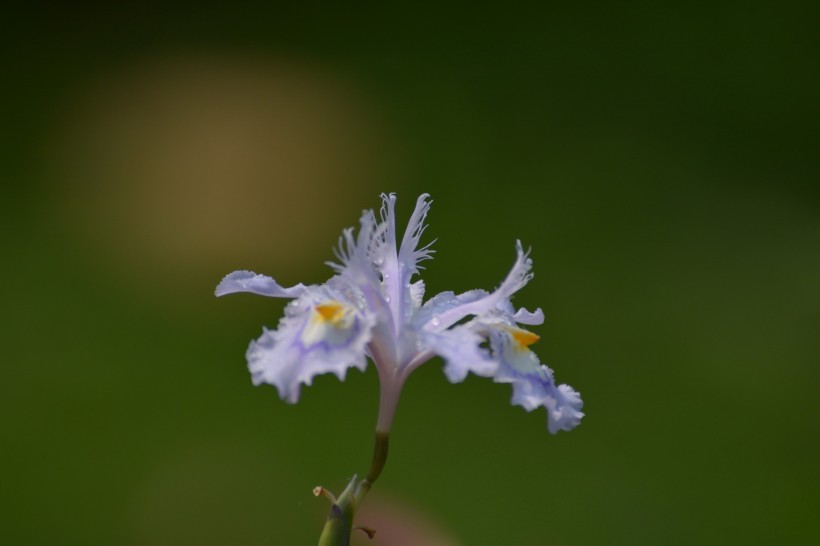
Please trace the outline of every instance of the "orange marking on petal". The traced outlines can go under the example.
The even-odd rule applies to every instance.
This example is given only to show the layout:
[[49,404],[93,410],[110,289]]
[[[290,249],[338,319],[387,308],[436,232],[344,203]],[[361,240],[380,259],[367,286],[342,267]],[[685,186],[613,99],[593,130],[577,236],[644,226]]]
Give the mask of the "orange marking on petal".
[[314,308],[323,321],[327,321],[334,324],[340,320],[344,315],[345,309],[343,304],[336,302],[331,302],[318,305]]
[[534,343],[540,339],[540,336],[529,331],[517,328],[508,328],[511,335],[521,348],[526,347]]

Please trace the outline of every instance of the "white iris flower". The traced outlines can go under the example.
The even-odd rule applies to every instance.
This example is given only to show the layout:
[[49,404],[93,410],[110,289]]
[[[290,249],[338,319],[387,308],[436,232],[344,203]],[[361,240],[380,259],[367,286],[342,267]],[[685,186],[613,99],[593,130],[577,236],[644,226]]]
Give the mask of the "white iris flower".
[[517,258],[511,270],[496,291],[472,290],[459,295],[444,291],[423,303],[424,281],[412,279],[420,270],[419,262],[433,257],[430,244],[419,246],[430,204],[427,194],[420,196],[400,243],[397,238],[394,209],[396,196],[383,194],[379,220],[373,210],[364,211],[357,236],[352,228],[344,230],[336,253],[339,263],[330,263],[336,274],[323,285],[283,287],[271,278],[248,271],[235,271],[224,278],[216,288],[216,296],[239,292],[291,299],[276,330],[264,330],[262,336],[251,344],[246,355],[254,384],[267,383],[276,386],[282,399],[292,404],[298,401],[301,385],[310,385],[314,376],[331,372],[343,380],[348,368],[365,369],[368,356],[376,366],[380,381],[380,403],[377,432],[388,434],[403,383],[414,370],[437,355],[445,359],[444,373],[451,382],[462,382],[469,372],[513,385],[512,403],[531,411],[543,405],[547,410],[549,431],[570,430],[580,423],[583,403],[579,394],[567,385],[555,385],[553,371],[542,363],[529,348],[539,337],[518,325],[541,325],[544,312],[515,309],[509,299],[532,278],[531,261],[519,241],[516,246]]

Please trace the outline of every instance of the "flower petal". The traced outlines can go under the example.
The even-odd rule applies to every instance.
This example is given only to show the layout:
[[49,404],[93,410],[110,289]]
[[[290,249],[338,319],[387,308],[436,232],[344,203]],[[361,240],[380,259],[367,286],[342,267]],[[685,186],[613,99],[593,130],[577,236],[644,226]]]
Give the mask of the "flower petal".
[[553,392],[553,396],[544,402],[548,412],[548,427],[550,432],[554,434],[559,430],[569,431],[579,425],[584,413],[580,411],[583,406],[583,402],[579,393],[570,386],[565,384],[562,384],[558,386],[558,392]]
[[489,352],[480,346],[484,341],[483,337],[466,326],[460,326],[441,332],[424,332],[421,337],[423,345],[440,356],[445,360],[444,372],[449,381],[453,383],[462,382],[470,372],[483,377],[489,377],[495,374],[498,368],[498,363],[490,357]]
[[410,295],[412,307],[413,312],[417,312],[421,308],[425,291],[425,284],[423,280],[420,280],[410,285]]
[[496,304],[496,309],[508,317],[510,324],[519,323],[529,325],[541,325],[544,321],[544,312],[538,307],[533,313],[524,308],[521,308],[516,311],[509,299],[505,299]]
[[381,275],[382,287],[393,316],[393,322],[397,332],[410,318],[419,306],[415,304],[411,279],[420,269],[418,262],[429,259],[434,251],[430,249],[431,243],[419,249],[420,238],[426,228],[424,221],[430,206],[427,193],[418,198],[415,209],[404,233],[400,248],[397,247],[395,211],[396,195],[392,194],[382,194],[382,206],[380,210],[381,223],[375,232],[371,246],[372,262]]
[[381,222],[371,245],[372,261],[381,276],[382,288],[392,313],[394,325],[399,326],[403,314],[402,309],[406,304],[409,308],[409,297],[403,289],[402,278],[400,270],[396,237],[395,207],[396,197],[395,193],[381,194],[382,202],[380,213]]
[[392,314],[389,307],[389,298],[385,296],[377,270],[374,266],[374,248],[378,246],[377,241],[383,239],[384,224],[377,225],[373,211],[367,209],[360,218],[360,229],[355,238],[351,227],[344,230],[335,253],[340,263],[327,262],[338,274],[334,282],[338,285],[343,285],[350,289],[358,291],[363,298],[362,305],[366,308],[392,331],[396,333],[393,323]]
[[216,296],[222,296],[228,294],[242,292],[247,292],[270,297],[297,298],[305,291],[306,287],[300,283],[292,287],[286,288],[280,286],[275,280],[270,277],[249,271],[239,270],[229,274],[220,282],[215,291]]
[[516,323],[531,325],[539,325],[544,323],[544,312],[538,307],[533,313],[524,308],[521,308],[512,316]]
[[430,248],[433,243],[429,243],[423,247],[419,248],[420,239],[426,228],[425,219],[432,203],[428,199],[430,194],[423,194],[418,197],[415,208],[404,234],[398,256],[399,263],[403,271],[403,283],[407,283],[412,275],[419,271],[419,262],[431,258],[434,251]]
[[490,330],[490,337],[493,356],[497,359],[499,366],[494,378],[496,382],[513,384],[512,404],[522,406],[527,412],[542,406],[546,408],[548,415],[548,430],[554,434],[560,430],[570,430],[579,424],[584,414],[580,411],[583,405],[580,395],[567,385],[555,386],[554,375],[550,368],[540,363],[536,355],[525,346],[532,341],[526,330],[497,324]]
[[533,276],[531,272],[532,262],[524,250],[519,240],[516,244],[517,257],[512,269],[499,288],[483,297],[449,309],[439,315],[438,325],[431,325],[440,331],[471,315],[479,315],[487,312],[511,297],[514,293],[523,288]]
[[452,310],[479,300],[487,296],[487,292],[480,289],[476,289],[457,295],[451,291],[442,292],[431,298],[421,307],[414,321],[416,325],[421,326],[430,331],[434,331],[443,330],[441,316],[446,313]]
[[327,289],[310,289],[300,298],[290,303],[286,308],[286,315],[281,321],[276,331],[265,330],[259,339],[251,343],[246,355],[254,384],[268,383],[276,386],[282,399],[290,403],[298,401],[301,384],[311,385],[314,376],[326,373],[334,373],[340,380],[344,379],[347,370],[351,366],[363,371],[366,366],[365,348],[371,336],[371,331],[375,320]]

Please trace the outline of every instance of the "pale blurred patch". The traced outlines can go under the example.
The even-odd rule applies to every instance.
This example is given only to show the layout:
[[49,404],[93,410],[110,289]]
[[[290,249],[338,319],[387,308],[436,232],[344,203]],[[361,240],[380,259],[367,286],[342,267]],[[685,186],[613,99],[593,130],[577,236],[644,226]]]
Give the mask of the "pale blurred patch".
[[374,538],[370,541],[365,533],[359,530],[353,532],[352,546],[460,546],[461,544],[444,525],[430,514],[411,504],[383,493],[374,492],[369,495],[356,515],[355,524],[368,527],[376,531]]
[[142,61],[80,86],[76,96],[66,102],[64,115],[49,138],[46,155],[49,183],[58,218],[93,261],[139,283],[186,292],[179,282],[203,280],[215,285],[221,275],[238,268],[255,268],[279,276],[286,283],[309,262],[316,265],[316,280],[322,279],[321,262],[332,258],[331,250],[342,228],[354,224],[361,209],[377,205],[379,192],[395,189],[382,186],[390,165],[390,145],[374,105],[346,75],[302,60],[199,55],[171,57]]

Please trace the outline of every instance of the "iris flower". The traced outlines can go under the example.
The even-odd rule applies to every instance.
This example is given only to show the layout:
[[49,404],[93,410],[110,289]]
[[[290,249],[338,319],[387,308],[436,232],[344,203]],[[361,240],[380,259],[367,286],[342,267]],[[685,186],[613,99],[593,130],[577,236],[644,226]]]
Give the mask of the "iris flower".
[[248,271],[236,271],[226,276],[216,288],[216,296],[240,292],[291,299],[276,330],[264,329],[262,336],[251,343],[246,355],[253,383],[275,385],[283,401],[297,403],[302,385],[310,385],[316,375],[331,373],[343,380],[349,367],[364,371],[369,356],[380,375],[380,401],[376,433],[389,433],[402,386],[413,371],[437,355],[444,360],[444,373],[451,382],[462,382],[469,373],[513,385],[512,403],[530,411],[542,406],[547,410],[549,432],[573,429],[583,417],[581,396],[568,385],[556,385],[552,369],[541,363],[530,347],[540,337],[523,327],[542,324],[544,317],[540,308],[533,312],[512,306],[511,297],[532,279],[532,262],[519,241],[516,245],[516,259],[508,275],[494,291],[473,290],[459,294],[444,291],[424,301],[425,284],[415,278],[423,268],[420,263],[432,257],[431,244],[420,244],[430,203],[427,193],[419,197],[402,239],[398,239],[395,217],[395,194],[383,194],[379,217],[371,209],[363,213],[357,235],[352,227],[344,230],[335,253],[338,261],[329,264],[336,274],[322,285],[281,287],[273,278]]

